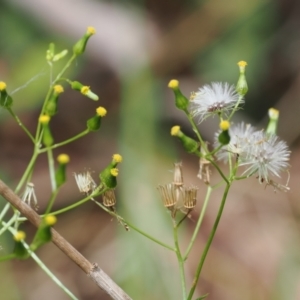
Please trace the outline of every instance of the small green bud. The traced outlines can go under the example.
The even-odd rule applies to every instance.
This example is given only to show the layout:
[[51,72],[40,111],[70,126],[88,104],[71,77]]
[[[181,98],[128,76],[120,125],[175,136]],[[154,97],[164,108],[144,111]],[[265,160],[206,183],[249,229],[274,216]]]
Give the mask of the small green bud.
[[248,91],[248,87],[245,74],[245,68],[247,65],[248,64],[244,61],[240,61],[238,64],[240,71],[240,73],[236,88],[236,90],[241,96],[245,96]]
[[12,106],[13,102],[13,100],[11,96],[9,95],[8,94],[6,90],[6,83],[1,81],[0,84],[0,106],[4,107],[5,108],[10,108]]
[[173,136],[177,136],[181,141],[185,150],[189,153],[196,153],[198,152],[199,144],[198,142],[191,138],[187,136],[180,130],[180,126],[173,126],[171,130],[171,135]]
[[110,188],[112,189],[116,187],[117,183],[117,179],[116,178],[118,175],[118,169],[115,167],[119,164],[118,163],[122,162],[122,156],[118,154],[114,154],[111,162],[99,175],[99,177],[101,181],[104,185],[105,187]]
[[71,87],[72,89],[80,91],[82,94],[95,101],[99,100],[99,98],[96,94],[91,91],[89,86],[85,86],[79,82],[78,81],[74,81],[71,83]]
[[111,166],[109,166],[103,170],[100,174],[99,177],[101,181],[107,189],[108,188],[112,189],[115,188],[117,186],[117,182],[118,170],[117,168],[111,168]]
[[96,33],[95,28],[91,27],[88,27],[86,32],[84,36],[75,44],[73,48],[73,52],[76,56],[80,55],[85,51],[86,45],[89,39],[92,35]]
[[230,140],[229,130],[230,126],[230,123],[227,121],[225,120],[220,122],[220,129],[223,131],[219,134],[218,139],[220,143],[220,144],[225,145],[229,144]]
[[45,112],[47,115],[51,116],[51,117],[57,113],[57,105],[59,96],[64,90],[62,86],[60,85],[56,85],[53,87],[53,91],[51,96],[49,100],[46,105]]
[[39,117],[39,122],[42,124],[43,128],[43,136],[42,140],[44,145],[47,147],[51,146],[53,144],[54,140],[51,133],[49,125],[50,120],[50,116],[48,115],[43,115]]
[[25,232],[21,231],[18,231],[14,236],[15,244],[14,251],[13,251],[16,257],[20,259],[27,259],[29,256],[29,254],[23,243],[24,239],[25,241],[26,236]]
[[46,216],[45,216],[40,224],[32,243],[30,246],[30,248],[33,252],[34,251],[44,244],[50,242],[52,238],[51,228],[56,222],[56,217],[52,215],[48,215]]
[[51,62],[53,59],[55,51],[55,47],[54,43],[50,43],[49,46],[49,47],[46,52],[46,60],[49,62]]
[[186,112],[188,111],[189,100],[182,94],[179,88],[179,84],[178,80],[171,80],[168,85],[168,87],[172,89],[174,93],[175,97],[175,104],[177,108]]
[[271,135],[271,134],[275,135],[277,131],[277,129],[279,118],[279,111],[277,109],[271,108],[270,108],[268,112],[269,116],[269,122],[267,127],[266,132],[267,135]]
[[90,131],[96,131],[100,129],[102,117],[104,117],[107,113],[106,109],[102,107],[98,107],[96,110],[96,115],[88,120],[87,123],[87,127],[89,130]]
[[66,179],[66,165],[69,163],[70,159],[68,155],[66,154],[60,154],[57,158],[57,160],[59,164],[57,171],[56,169],[55,178],[57,186],[58,187],[65,183]]
[[68,54],[68,50],[64,49],[66,50],[64,50],[59,53],[55,55],[54,56],[52,60],[54,62],[55,62],[63,58]]

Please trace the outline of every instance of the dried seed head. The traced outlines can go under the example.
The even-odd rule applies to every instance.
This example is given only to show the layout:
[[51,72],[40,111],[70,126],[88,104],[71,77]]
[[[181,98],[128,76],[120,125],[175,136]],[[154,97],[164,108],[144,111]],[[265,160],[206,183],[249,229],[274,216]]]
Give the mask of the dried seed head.
[[28,182],[25,189],[24,194],[22,196],[22,200],[30,206],[36,209],[37,211],[38,207],[38,204],[36,194],[35,196],[34,184],[30,182]]
[[89,171],[84,172],[86,173],[80,173],[78,174],[74,173],[75,180],[77,185],[80,192],[88,194],[89,193],[94,191],[97,186]]
[[199,190],[195,187],[190,187],[185,189],[184,206],[185,208],[189,209],[189,210],[194,208],[196,206],[197,196],[197,190]]
[[174,207],[177,201],[176,200],[174,189],[174,188],[173,184],[169,184],[162,186],[163,185],[158,186],[158,189],[161,195],[163,203],[165,207],[170,208]]
[[106,191],[105,191],[102,196],[104,206],[109,207],[113,207],[116,203],[116,197],[114,191],[114,189],[110,189]]
[[183,186],[183,178],[182,167],[182,163],[180,162],[176,163],[174,163],[174,179],[173,183],[174,185],[179,187]]

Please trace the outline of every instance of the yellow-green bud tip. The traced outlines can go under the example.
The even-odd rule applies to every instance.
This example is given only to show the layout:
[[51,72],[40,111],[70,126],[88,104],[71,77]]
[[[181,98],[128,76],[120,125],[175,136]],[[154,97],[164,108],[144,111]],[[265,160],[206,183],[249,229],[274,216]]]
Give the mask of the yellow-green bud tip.
[[81,93],[85,95],[90,91],[90,87],[88,86],[83,86],[80,91],[81,91]]
[[229,121],[224,120],[220,122],[219,126],[222,131],[226,131],[230,128],[230,124]]
[[270,108],[268,112],[269,116],[269,118],[273,120],[277,120],[279,116],[279,110],[278,110],[274,108]]
[[64,90],[62,86],[60,85],[55,85],[53,88],[55,93],[58,94],[62,93],[63,91],[64,93]]
[[50,116],[46,115],[41,115],[39,118],[39,122],[42,124],[48,124],[50,120]]
[[115,177],[117,177],[119,172],[120,171],[116,168],[112,168],[110,171],[111,175]]
[[170,81],[168,85],[169,88],[174,89],[178,88],[179,86],[179,81],[174,79]]
[[177,136],[180,131],[180,126],[176,125],[178,126],[173,126],[171,129],[171,135],[173,136]]
[[5,82],[1,81],[0,82],[0,91],[2,91],[6,90],[6,86],[7,86]]
[[119,154],[114,154],[113,157],[112,156],[114,162],[121,163],[122,161],[122,156]]
[[44,218],[46,225],[51,226],[52,226],[57,222],[57,218],[53,215],[49,215]]
[[103,107],[98,107],[96,110],[97,115],[101,116],[99,117],[103,117],[107,114],[107,110]]
[[243,67],[247,66],[247,62],[245,61],[239,61],[238,64],[239,67]]
[[17,242],[23,241],[26,237],[26,235],[24,231],[18,231],[14,236],[14,240]]
[[57,157],[57,161],[61,164],[65,164],[69,163],[70,159],[69,155],[65,154],[61,154]]
[[95,28],[91,26],[90,25],[87,29],[87,34],[94,35],[96,32]]

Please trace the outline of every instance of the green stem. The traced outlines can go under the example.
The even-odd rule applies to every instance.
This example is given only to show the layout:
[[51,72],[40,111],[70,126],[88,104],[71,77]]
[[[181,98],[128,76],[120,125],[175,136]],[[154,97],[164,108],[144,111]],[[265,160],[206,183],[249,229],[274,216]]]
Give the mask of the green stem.
[[52,194],[57,188],[55,177],[55,172],[54,163],[53,154],[52,150],[48,148],[47,153],[48,161],[49,171],[51,185],[52,191]]
[[196,272],[191,289],[188,296],[187,300],[191,300],[197,285],[200,275],[203,266],[208,252],[214,237],[221,217],[230,187],[230,183],[227,183],[222,199],[217,216],[210,234],[204,249],[199,263]]
[[61,71],[57,76],[54,82],[55,84],[59,79],[60,81],[60,79],[63,74],[70,66],[73,61],[76,57],[76,56],[74,53],[72,56]]
[[[81,205],[90,200],[91,200],[91,198],[100,195],[98,194],[92,194],[81,200],[80,200],[77,202],[61,209],[50,213],[52,214],[50,215],[58,215],[73,209]],[[28,219],[24,217],[22,217],[17,220],[19,221],[25,221]],[[40,215],[40,217],[43,217],[47,214],[42,214],[44,215]]]
[[58,194],[59,190],[60,189],[57,189],[51,193],[51,197],[48,203],[46,210],[44,214],[45,215],[49,214],[51,210],[55,200]]
[[114,212],[110,210],[106,207],[100,203],[96,201],[93,202],[100,207],[105,211],[114,217],[118,219],[116,220],[120,220],[130,227],[132,229],[149,239],[158,244],[172,251],[176,252],[176,249],[168,245],[153,237],[143,231],[139,229],[135,226]]
[[217,170],[226,183],[229,184],[229,180],[227,178],[223,173],[219,167],[210,157],[206,157],[206,158]]
[[67,144],[72,142],[80,138],[89,133],[89,130],[87,129],[82,132],[71,138],[60,143],[55,144],[50,147],[39,150],[39,153],[43,153],[49,150],[50,149],[54,149]]
[[8,108],[7,109],[12,116],[16,121],[17,123],[24,131],[26,133],[33,143],[35,143],[35,139],[34,138],[27,128],[26,128],[17,115],[13,112],[11,108],[10,107]]
[[187,299],[186,298],[186,285],[184,267],[184,260],[181,253],[178,241],[178,227],[174,219],[173,222],[173,234],[176,252],[177,259],[179,267],[179,268],[181,283],[182,290],[183,300]]
[[207,154],[211,156],[212,156],[218,152],[224,145],[221,144],[216,148],[211,152]]
[[204,202],[202,207],[201,212],[199,217],[195,228],[191,239],[183,258],[184,262],[187,259],[190,252],[192,248],[194,243],[197,236],[203,220],[206,210],[213,188],[210,186],[208,186]]
[[[8,222],[5,222],[5,223],[1,229],[0,232],[0,236],[15,222],[16,218],[16,214],[14,214]],[[0,221],[2,224],[3,222],[0,219]]]
[[228,121],[230,121],[237,109],[240,103],[243,98],[243,96],[239,96],[239,97],[238,101],[237,101],[235,106],[232,111],[229,117],[228,116]]
[[29,176],[32,171],[37,158],[38,154],[36,150],[35,149],[32,157],[23,175],[16,188],[14,192],[15,192],[17,195],[24,184],[26,180],[27,181]]
[[186,114],[190,123],[191,123],[193,130],[197,136],[198,140],[199,139],[201,146],[205,151],[205,153],[208,153],[207,145],[206,144],[203,140],[195,123],[192,117],[188,111],[186,111]]

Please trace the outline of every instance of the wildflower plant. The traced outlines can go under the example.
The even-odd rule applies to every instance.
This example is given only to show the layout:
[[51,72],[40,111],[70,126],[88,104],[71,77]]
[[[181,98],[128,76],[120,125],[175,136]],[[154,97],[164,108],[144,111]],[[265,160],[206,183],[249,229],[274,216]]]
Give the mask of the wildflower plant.
[[[0,80],[0,108],[7,111],[21,127],[32,143],[33,151],[30,161],[14,192],[0,179],[0,193],[8,202],[0,213],[0,233],[9,232],[15,245],[12,253],[1,253],[0,261],[15,259],[33,259],[71,299],[77,299],[75,295],[65,287],[37,256],[35,252],[45,244],[51,241],[82,269],[99,287],[103,289],[114,299],[132,299],[107,276],[95,263],[91,263],[71,246],[53,227],[62,213],[91,201],[114,218],[127,230],[132,229],[159,245],[174,253],[178,261],[182,292],[182,299],[189,300],[193,298],[207,254],[215,236],[231,185],[234,181],[256,177],[258,184],[271,185],[275,190],[288,191],[288,186],[278,182],[281,175],[286,172],[288,178],[289,160],[290,152],[286,143],[278,138],[276,131],[280,113],[274,109],[269,110],[270,121],[266,129],[257,129],[251,125],[243,123],[234,124],[230,121],[237,110],[243,105],[248,88],[245,75],[246,61],[238,62],[240,75],[236,86],[228,83],[214,82],[203,86],[188,99],[181,91],[177,80],[171,80],[168,86],[174,92],[175,106],[187,116],[196,137],[187,136],[177,124],[171,128],[171,135],[178,139],[186,152],[196,157],[196,161],[199,165],[198,177],[207,190],[203,204],[191,238],[185,251],[181,250],[178,231],[183,222],[189,219],[197,203],[197,193],[199,188],[184,181],[182,162],[174,163],[173,181],[157,187],[163,205],[170,213],[170,218],[173,229],[174,245],[169,245],[153,237],[119,215],[116,208],[117,200],[115,192],[118,183],[119,165],[123,159],[120,154],[114,154],[105,168],[99,172],[98,180],[94,179],[90,171],[74,172],[74,179],[83,198],[57,211],[52,209],[62,186],[66,183],[68,164],[72,159],[67,153],[61,153],[55,162],[53,150],[75,141],[92,132],[100,130],[103,119],[107,114],[107,110],[101,106],[97,107],[85,124],[86,128],[81,132],[63,141],[56,141],[52,133],[52,117],[59,112],[59,103],[64,99],[64,91],[69,88],[96,102],[100,98],[92,91],[91,87],[72,79],[64,78],[65,71],[84,53],[89,40],[96,32],[93,27],[88,27],[86,33],[73,46],[72,53],[65,65],[58,74],[54,74],[53,66],[58,60],[67,59],[68,50],[55,53],[55,46],[52,42],[46,52],[46,60],[49,66],[50,82],[37,122],[35,133],[30,132],[15,113],[13,107],[13,99],[5,82]],[[198,262],[192,283],[186,282],[185,265],[199,232],[211,194],[217,188],[224,188],[220,205],[215,221]],[[37,213],[38,201],[32,180],[36,161],[40,155],[47,155],[51,190],[45,211]],[[220,129],[215,135],[215,141],[212,146],[204,139],[197,125],[212,117],[219,125]],[[37,229],[33,241],[27,241],[26,234],[21,228],[24,221],[30,221]],[[211,173],[219,173],[221,182],[212,184]],[[220,162],[226,162],[229,170],[226,174],[220,169]],[[197,300],[206,298],[208,294],[198,296]]]
[[[253,176],[257,178],[258,184],[271,185],[275,191],[288,191],[289,167],[290,152],[286,143],[278,138],[276,132],[280,112],[273,108],[269,110],[269,123],[266,129],[257,129],[251,125],[243,122],[237,124],[231,123],[232,116],[243,106],[248,88],[245,74],[246,62],[240,60],[238,64],[240,73],[236,86],[228,83],[215,82],[202,86],[198,92],[192,92],[189,100],[182,93],[179,88],[179,81],[171,80],[168,86],[174,91],[176,107],[185,113],[197,138],[187,136],[181,131],[180,126],[176,125],[171,128],[171,135],[177,137],[186,151],[199,158],[199,172],[197,176],[207,186],[207,190],[203,205],[191,239],[185,252],[180,249],[178,239],[178,228],[189,213],[196,205],[197,199],[197,187],[186,187],[183,183],[182,164],[175,164],[174,179],[173,183],[158,187],[164,206],[171,211],[170,215],[173,222],[175,252],[177,257],[181,279],[182,293],[182,299],[192,299],[198,283],[205,260],[217,230],[232,183],[237,180],[247,179]],[[209,200],[213,190],[224,186],[223,194],[216,218],[205,246],[200,257],[192,283],[188,289],[185,277],[184,264],[193,246],[201,226]],[[215,117],[219,123],[220,130],[215,133],[215,143],[211,146],[204,140],[197,126],[210,117]],[[210,177],[212,172],[217,172],[222,180],[218,183],[212,184]],[[220,166],[220,162],[227,163],[229,169],[228,174],[223,172]],[[277,181],[284,172],[287,176],[287,183],[283,184]],[[207,294],[196,299],[203,299],[209,296]],[[175,177],[180,179],[176,181]],[[177,181],[181,183],[176,185]]]
[[[64,50],[58,53],[55,52],[55,46],[52,42],[46,52],[46,60],[49,66],[50,83],[37,122],[35,134],[31,132],[22,122],[15,112],[13,106],[14,101],[8,86],[4,81],[0,81],[0,109],[5,110],[10,114],[27,135],[32,143],[33,151],[30,161],[13,192],[5,183],[0,180],[0,194],[8,202],[0,213],[0,236],[5,232],[10,232],[15,245],[12,253],[1,252],[0,261],[15,259],[27,259],[31,257],[71,299],[77,299],[75,295],[65,287],[36,255],[35,251],[47,243],[51,241],[72,260],[90,277],[94,280],[99,287],[107,291],[114,298],[131,299],[95,264],[91,263],[77,251],[61,236],[52,228],[57,220],[57,216],[89,201],[93,201],[113,216],[128,230],[128,226],[115,211],[116,199],[114,190],[117,185],[117,177],[119,172],[116,167],[122,160],[122,155],[114,154],[111,162],[103,171],[99,171],[100,182],[96,183],[89,171],[75,174],[75,178],[79,191],[83,193],[83,198],[57,211],[53,211],[53,205],[56,200],[61,188],[67,180],[67,173],[68,165],[72,158],[67,153],[61,153],[55,162],[53,151],[77,140],[92,132],[100,130],[102,119],[107,114],[107,110],[102,106],[98,106],[84,125],[87,128],[63,141],[56,141],[52,133],[52,117],[59,112],[59,104],[63,99],[65,89],[73,89],[83,96],[97,102],[100,98],[91,90],[90,86],[83,84],[78,81],[63,77],[66,71],[85,51],[88,41],[97,31],[92,27],[88,27],[86,33],[75,43],[71,56],[67,56],[70,51]],[[48,197],[48,203],[46,209],[37,214],[38,206],[38,199],[35,193],[35,186],[32,179],[37,159],[42,155],[46,155],[48,160],[51,193]],[[29,221],[38,229],[32,241],[27,241],[25,232],[20,229],[24,221]],[[53,68],[56,62],[64,59],[68,59],[61,71],[56,74]],[[95,198],[102,195],[103,199],[101,204]]]

